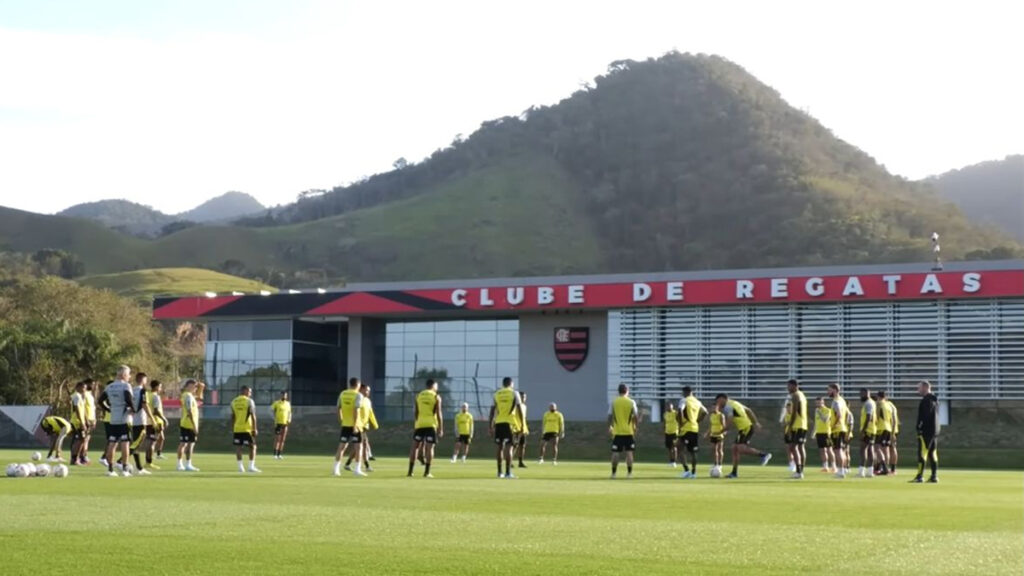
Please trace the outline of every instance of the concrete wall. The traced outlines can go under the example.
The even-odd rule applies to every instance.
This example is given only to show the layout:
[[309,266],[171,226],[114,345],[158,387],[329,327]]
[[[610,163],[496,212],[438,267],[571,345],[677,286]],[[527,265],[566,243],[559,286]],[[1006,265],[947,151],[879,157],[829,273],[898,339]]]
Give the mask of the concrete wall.
[[[550,402],[556,402],[567,420],[601,420],[607,417],[608,337],[607,312],[581,313],[524,315],[520,317],[519,338],[519,376],[518,389],[528,392],[528,417],[530,421],[539,420]],[[586,327],[590,329],[588,355],[583,364],[573,373],[563,368],[555,356],[554,343],[554,333],[557,328],[567,328]]]

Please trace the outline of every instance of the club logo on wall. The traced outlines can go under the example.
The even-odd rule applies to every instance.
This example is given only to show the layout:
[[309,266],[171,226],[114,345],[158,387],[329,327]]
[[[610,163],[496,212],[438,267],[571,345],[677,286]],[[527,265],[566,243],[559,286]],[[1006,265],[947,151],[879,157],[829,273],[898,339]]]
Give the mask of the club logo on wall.
[[554,349],[556,357],[563,368],[571,372],[576,371],[584,362],[587,356],[589,347],[589,327],[568,327],[564,328],[556,328],[554,332]]

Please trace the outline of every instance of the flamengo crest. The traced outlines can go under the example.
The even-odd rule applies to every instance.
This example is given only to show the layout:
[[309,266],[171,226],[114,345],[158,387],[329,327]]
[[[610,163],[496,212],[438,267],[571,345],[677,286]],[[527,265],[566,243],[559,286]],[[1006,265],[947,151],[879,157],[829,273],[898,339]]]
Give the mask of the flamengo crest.
[[554,329],[554,347],[555,355],[562,367],[568,371],[574,372],[583,364],[587,356],[589,347],[589,327],[565,327]]

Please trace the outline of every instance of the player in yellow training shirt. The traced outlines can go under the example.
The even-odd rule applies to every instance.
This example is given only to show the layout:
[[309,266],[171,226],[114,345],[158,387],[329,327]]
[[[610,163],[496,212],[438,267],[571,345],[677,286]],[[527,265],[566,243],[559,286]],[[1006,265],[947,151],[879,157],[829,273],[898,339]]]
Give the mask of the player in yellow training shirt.
[[772,457],[771,453],[751,447],[749,443],[754,431],[761,428],[760,424],[754,411],[735,400],[730,399],[727,394],[717,394],[716,401],[718,408],[724,415],[724,430],[728,431],[730,424],[735,427],[737,432],[732,449],[732,460],[733,464],[732,471],[726,478],[737,478],[740,456],[744,454],[758,456],[762,466],[766,465]]
[[662,416],[664,425],[664,446],[668,453],[669,464],[674,468],[677,468],[678,450],[677,444],[680,424],[679,426],[678,414],[675,404],[670,400],[665,400],[665,409]]
[[832,400],[831,410],[833,414],[831,442],[835,456],[836,478],[844,478],[849,470],[849,456],[846,448],[848,444],[849,434],[848,417],[850,413],[847,403],[841,394],[840,384],[836,383],[830,383],[827,388],[829,396]]
[[697,475],[697,454],[699,446],[699,424],[707,415],[707,408],[694,396],[691,386],[683,386],[683,397],[679,403],[677,418],[680,425],[679,431],[682,446],[685,450],[683,466],[684,471],[680,476],[685,479],[695,479]]
[[896,470],[898,459],[898,454],[897,445],[899,430],[899,417],[897,407],[893,402],[889,401],[884,391],[879,391],[879,398],[885,402],[888,411],[891,428],[891,431],[887,454],[887,461],[889,465],[889,474],[896,475]]
[[518,468],[527,468],[523,461],[525,454],[527,438],[529,435],[529,428],[527,416],[528,405],[527,402],[527,392],[520,392],[521,406],[521,413],[516,423],[515,436],[515,452],[518,459]]
[[816,401],[814,434],[819,451],[820,458],[822,465],[822,472],[835,472],[835,458],[832,450],[831,437],[834,416],[831,408],[826,405],[826,401],[824,397],[818,397]]
[[540,453],[539,464],[543,464],[546,448],[550,443],[552,446],[552,464],[557,467],[558,461],[559,440],[564,438],[565,434],[564,416],[558,411],[557,404],[551,403],[548,408],[542,419],[542,438],[540,448]]
[[[162,389],[162,382],[155,380],[150,383],[150,390],[147,396],[147,402],[150,407],[153,419],[147,433],[150,437],[155,454],[156,459],[164,459],[162,452],[168,422],[163,410]],[[150,467],[159,469],[159,466],[152,464],[152,458],[148,458]]]
[[242,462],[242,456],[243,448],[248,448],[249,464],[248,472],[253,473],[261,472],[255,465],[256,451],[257,453],[256,440],[258,433],[258,427],[255,404],[251,396],[251,388],[243,385],[240,390],[240,395],[230,402],[230,421],[233,432],[233,443],[236,447],[236,460],[239,472],[244,474],[246,470]]
[[710,423],[709,429],[705,436],[710,442],[712,446],[713,465],[712,466],[712,476],[717,478],[721,473],[721,468],[724,458],[725,417],[717,403],[712,406],[709,419]]
[[76,383],[74,390],[70,398],[71,402],[71,417],[70,421],[72,428],[72,439],[70,464],[74,466],[77,465],[84,465],[83,456],[84,439],[87,433],[86,410],[84,395],[85,384],[82,380],[81,382]]
[[[362,398],[358,410],[358,420],[362,423],[361,442],[362,461],[366,472],[372,472],[374,468],[370,465],[371,455],[369,437],[368,431],[378,429],[379,425],[374,412],[372,402],[370,397],[371,391],[369,385],[361,382],[359,391]],[[351,470],[350,465],[355,455],[350,455],[345,464],[345,470]]]
[[196,379],[188,379],[184,384],[180,397],[181,413],[179,424],[180,432],[180,440],[177,452],[177,471],[186,471],[197,472],[200,470],[192,465],[192,459],[199,432],[199,417],[198,402],[195,396],[198,388]]
[[625,453],[625,457],[627,468],[627,478],[632,478],[636,435],[639,421],[639,412],[635,401],[629,397],[629,390],[627,385],[621,383],[618,387],[618,396],[612,402],[609,418],[609,425],[613,436],[611,451],[611,478],[615,480],[621,453]]
[[806,449],[805,445],[807,436],[809,422],[806,396],[800,388],[799,380],[791,379],[787,383],[790,407],[787,429],[790,446],[795,466],[792,478],[797,479],[803,479],[806,460]]
[[891,442],[891,430],[892,426],[887,403],[883,401],[878,392],[872,392],[870,398],[875,402],[876,414],[876,431],[874,449],[873,474],[884,476],[889,474],[887,462],[889,449],[888,449]]
[[97,424],[97,414],[96,399],[94,393],[94,382],[90,377],[85,380],[85,388],[83,392],[83,396],[85,404],[86,418],[86,433],[83,441],[82,454],[81,460],[83,464],[89,465],[88,450],[92,434],[96,428]]
[[423,452],[425,470],[423,477],[432,478],[430,471],[437,439],[443,437],[442,401],[437,392],[438,384],[434,379],[428,379],[425,384],[425,389],[418,394],[414,403],[414,434],[409,459],[408,476],[412,477],[418,453],[422,448]]
[[47,434],[50,439],[49,451],[46,459],[50,462],[64,462],[61,455],[62,445],[64,440],[72,431],[72,424],[67,420],[63,418],[55,416],[46,416],[42,421],[40,425],[41,429]]
[[454,452],[451,461],[453,463],[457,462],[461,451],[462,453],[461,459],[464,464],[468,455],[470,446],[474,433],[474,420],[473,416],[469,411],[469,404],[464,402],[460,405],[460,410],[455,417],[455,424],[456,440]]
[[364,478],[367,474],[362,469],[362,423],[359,418],[359,410],[363,397],[359,392],[361,383],[359,378],[351,377],[348,382],[348,387],[340,393],[337,403],[338,414],[341,430],[333,471],[334,476],[341,476],[341,461],[350,446],[354,451],[353,458],[356,462],[355,467],[352,471],[355,476]]
[[287,391],[282,391],[278,400],[271,404],[271,411],[274,418],[275,428],[274,451],[274,458],[279,460],[283,458],[283,452],[288,432],[292,419],[292,408],[289,399],[289,395]]
[[[512,378],[506,376],[502,381],[502,388],[496,391],[494,395],[494,402],[490,410],[489,423],[490,434],[495,440],[497,456],[498,478],[516,478],[511,472],[513,432],[514,421],[522,416],[522,403],[519,393],[514,390],[514,383]],[[501,466],[503,458],[505,462],[505,474],[502,474]]]
[[860,395],[861,407],[859,428],[861,440],[861,464],[858,477],[865,478],[874,477],[873,468],[875,452],[875,444],[878,427],[877,419],[878,415],[876,402],[871,398],[871,392],[866,388],[860,388]]

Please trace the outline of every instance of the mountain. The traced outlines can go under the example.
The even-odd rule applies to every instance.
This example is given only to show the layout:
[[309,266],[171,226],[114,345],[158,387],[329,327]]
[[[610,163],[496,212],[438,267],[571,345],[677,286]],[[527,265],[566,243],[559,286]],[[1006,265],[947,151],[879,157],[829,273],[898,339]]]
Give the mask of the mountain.
[[147,206],[126,200],[112,199],[74,205],[58,213],[58,215],[92,220],[100,223],[109,228],[129,234],[139,236],[156,236],[164,226],[172,222],[173,218]]
[[1024,242],[1024,155],[1011,155],[1002,160],[985,162],[950,171],[925,180],[938,190],[940,196],[958,205],[968,217],[978,222],[994,225],[1007,234],[1016,238],[1018,242]]
[[200,223],[228,221],[262,212],[267,209],[252,196],[243,192],[231,191],[207,201],[191,210],[176,215],[175,219]]
[[254,293],[264,290],[276,291],[270,286],[251,280],[208,270],[192,268],[162,268],[137,270],[118,273],[88,276],[78,279],[77,283],[95,288],[110,290],[122,296],[148,303],[153,296],[161,294],[201,294],[209,291],[223,293],[234,291]]
[[895,177],[862,151],[836,137],[810,116],[789,106],[780,95],[734,64],[719,57],[672,53],[656,59],[614,62],[594,83],[555,105],[483,123],[480,129],[416,164],[398,163],[395,170],[239,221],[245,225],[202,225],[151,240],[125,239],[121,249],[77,248],[62,228],[74,229],[101,243],[113,242],[94,229],[9,210],[0,210],[0,242],[25,253],[44,247],[78,252],[90,274],[137,268],[195,266],[264,278],[282,270],[349,280],[388,280],[832,264],[930,260],[930,233],[941,231],[946,259],[1015,256],[1022,248],[1001,233],[971,223],[956,206],[936,200],[932,187]]
[[165,226],[177,222],[193,222],[198,223],[227,222],[241,217],[253,215],[266,209],[261,203],[249,194],[231,191],[209,200],[191,210],[174,215],[167,215],[148,206],[125,200],[115,199],[78,204],[61,211],[57,215],[88,219],[101,223],[109,228],[135,236],[153,238],[161,235]]

